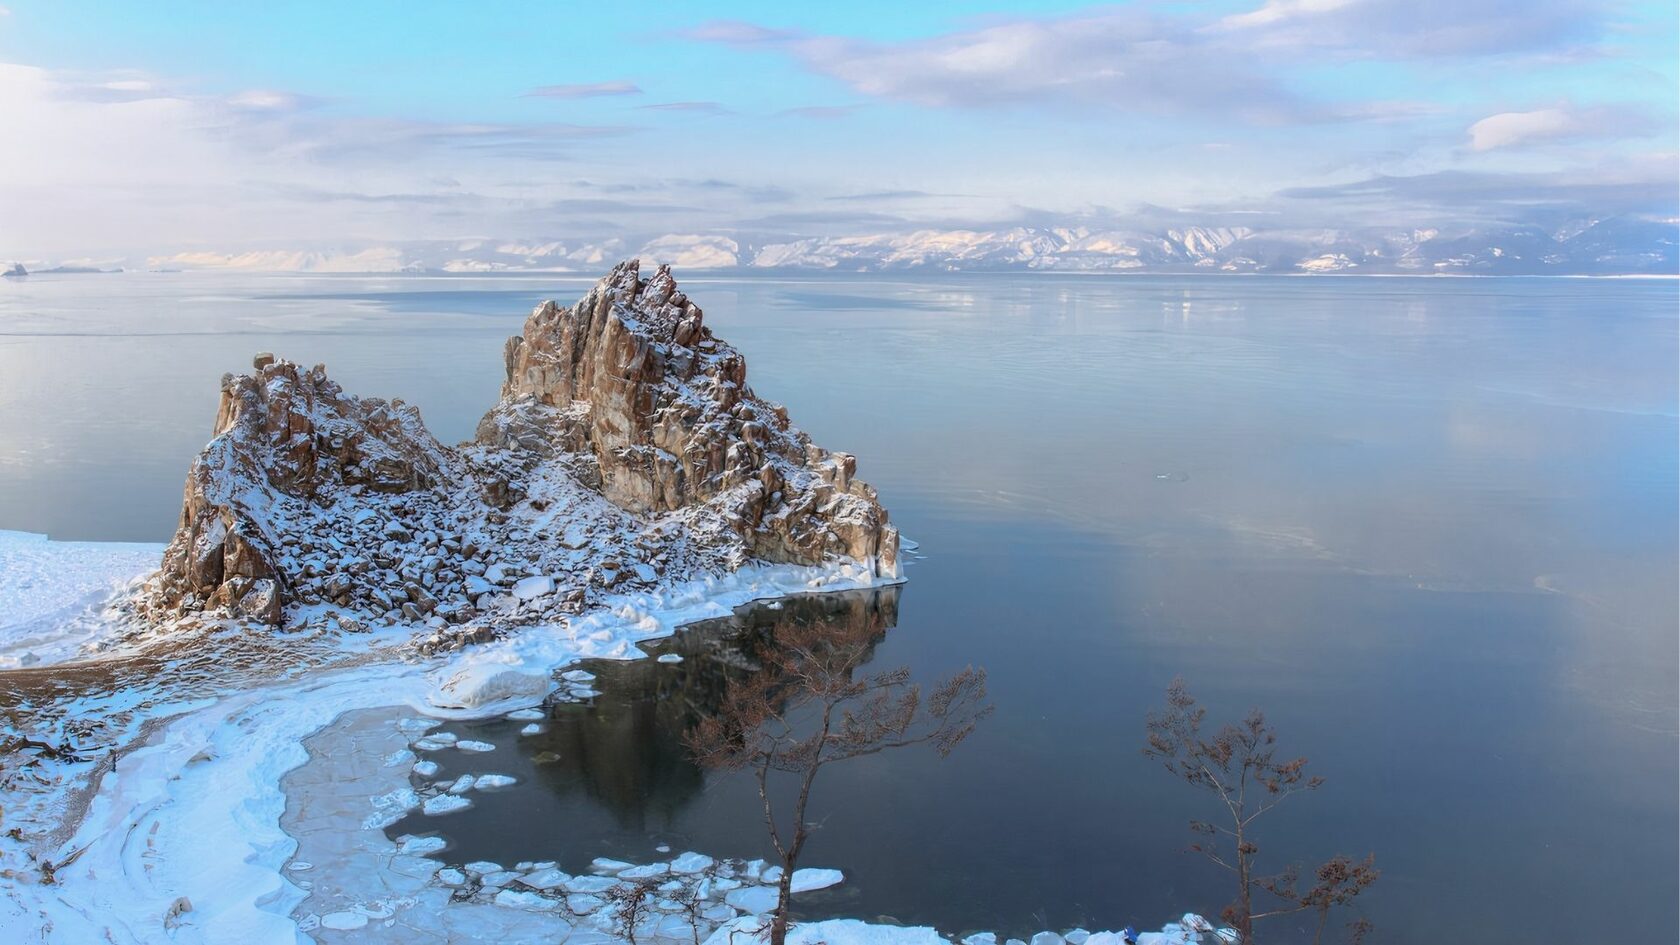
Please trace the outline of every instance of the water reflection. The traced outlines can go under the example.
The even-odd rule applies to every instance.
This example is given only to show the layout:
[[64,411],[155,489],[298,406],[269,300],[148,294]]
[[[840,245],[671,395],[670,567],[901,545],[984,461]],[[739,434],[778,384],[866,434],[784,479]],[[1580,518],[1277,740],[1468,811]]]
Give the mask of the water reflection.
[[[756,797],[741,796],[733,776],[708,774],[695,763],[682,741],[684,733],[717,710],[730,684],[758,671],[757,654],[791,627],[812,625],[880,640],[897,623],[899,588],[802,596],[745,606],[729,617],[693,624],[672,638],[644,647],[657,656],[682,660],[592,661],[578,667],[594,674],[596,696],[580,702],[558,698],[544,707],[548,716],[539,735],[519,735],[524,722],[499,721],[454,727],[497,745],[496,753],[473,759],[448,750],[428,756],[442,765],[437,780],[494,769],[520,778],[516,788],[478,796],[473,809],[438,820],[415,814],[388,828],[391,837],[440,831],[453,843],[445,855],[451,862],[559,859],[565,869],[580,870],[598,855],[645,861],[657,857],[659,844],[684,844],[707,852],[753,857],[762,855],[757,838],[763,834]],[[710,781],[724,785],[705,799]]]
[[681,743],[683,734],[716,711],[730,683],[744,679],[758,669],[755,654],[789,626],[817,624],[883,636],[896,622],[898,588],[865,592],[803,596],[776,603],[752,605],[729,617],[697,624],[652,650],[661,656],[680,656],[681,663],[597,661],[583,667],[597,675],[600,696],[586,704],[558,702],[548,706],[551,720],[545,733],[520,739],[520,750],[534,758],[550,752],[558,758],[540,767],[539,782],[553,791],[581,791],[614,815],[622,829],[645,830],[650,823],[666,823],[703,788],[705,777]]

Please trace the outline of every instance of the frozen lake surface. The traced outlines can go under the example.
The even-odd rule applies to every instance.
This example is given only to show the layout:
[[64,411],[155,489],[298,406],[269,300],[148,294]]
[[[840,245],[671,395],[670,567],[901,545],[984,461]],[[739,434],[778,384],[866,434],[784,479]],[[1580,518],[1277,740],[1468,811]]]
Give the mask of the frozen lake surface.
[[[1592,939],[1608,926],[1630,940],[1673,934],[1676,876],[1676,284],[1672,281],[803,276],[683,279],[716,331],[748,355],[752,383],[826,446],[852,452],[906,534],[922,544],[877,662],[931,678],[971,662],[988,668],[998,714],[948,761],[903,752],[829,770],[819,785],[809,863],[843,869],[848,882],[827,893],[834,910],[960,929],[1114,928],[1224,901],[1211,866],[1179,852],[1198,800],[1140,756],[1144,716],[1177,674],[1222,718],[1258,704],[1330,784],[1268,825],[1277,857],[1375,852],[1385,874],[1365,905],[1383,941]],[[130,273],[0,281],[0,527],[73,539],[164,542],[175,526],[183,475],[213,421],[218,378],[262,350],[328,366],[349,391],[416,402],[441,440],[463,439],[497,394],[502,343],[541,297],[571,302],[591,278],[257,277]],[[481,844],[610,842],[600,854],[653,859],[657,845],[701,849],[726,824],[745,846],[758,840],[736,784],[696,772],[650,745],[647,756],[606,753],[551,769],[547,819],[527,813],[536,800],[475,808]],[[616,745],[582,719],[560,725],[548,737]],[[518,728],[484,730],[511,764]]]

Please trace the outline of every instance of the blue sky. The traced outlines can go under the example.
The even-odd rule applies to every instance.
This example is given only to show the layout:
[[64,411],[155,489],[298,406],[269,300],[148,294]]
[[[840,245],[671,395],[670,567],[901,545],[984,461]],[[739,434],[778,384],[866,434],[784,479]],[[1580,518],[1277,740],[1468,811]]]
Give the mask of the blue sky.
[[13,130],[0,138],[0,254],[133,253],[403,239],[602,237],[688,231],[797,236],[956,226],[1264,221],[1273,226],[1468,225],[1631,212],[1672,217],[1676,207],[1676,4],[1579,0],[1241,0],[1212,3],[644,3],[631,14],[602,4],[0,2],[0,116]]

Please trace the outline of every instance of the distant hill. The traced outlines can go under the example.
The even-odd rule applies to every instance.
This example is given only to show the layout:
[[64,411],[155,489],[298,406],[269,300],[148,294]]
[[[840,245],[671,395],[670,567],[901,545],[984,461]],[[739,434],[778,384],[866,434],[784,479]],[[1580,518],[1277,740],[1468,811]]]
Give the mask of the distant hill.
[[1018,226],[994,229],[936,229],[800,238],[727,234],[665,234],[602,241],[477,239],[354,245],[335,249],[272,249],[230,253],[194,252],[148,258],[149,268],[321,272],[410,272],[589,271],[633,255],[689,270],[1018,271],[1149,273],[1424,274],[1505,275],[1673,275],[1680,271],[1680,245],[1675,222],[1629,217],[1581,220],[1553,230],[1525,225],[1399,229],[1304,229],[1233,226],[1193,226],[1162,229],[1076,226]]

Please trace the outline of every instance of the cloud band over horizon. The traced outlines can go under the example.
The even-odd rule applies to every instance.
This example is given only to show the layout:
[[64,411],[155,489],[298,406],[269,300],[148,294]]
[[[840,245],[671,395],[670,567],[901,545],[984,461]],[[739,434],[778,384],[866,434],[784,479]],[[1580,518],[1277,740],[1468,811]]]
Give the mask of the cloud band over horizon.
[[[1466,225],[1557,221],[1569,215],[1676,214],[1676,14],[1667,4],[1411,0],[1245,0],[1197,7],[1144,3],[1092,7],[1051,3],[1002,15],[983,3],[968,15],[866,2],[838,11],[776,9],[774,22],[745,2],[734,17],[708,19],[674,7],[655,31],[591,10],[486,11],[467,22],[443,7],[368,7],[319,17],[323,33],[235,9],[193,21],[205,42],[250,52],[181,74],[166,23],[142,23],[119,7],[97,27],[48,3],[13,3],[0,24],[0,108],[14,133],[0,138],[0,254],[139,253],[318,240],[374,240],[714,232],[825,236],[847,231],[1161,218],[1167,206],[1221,220],[1249,214],[1282,226],[1396,225],[1431,216]],[[590,36],[589,43],[542,43],[550,36]],[[122,57],[90,63],[90,46]]]

